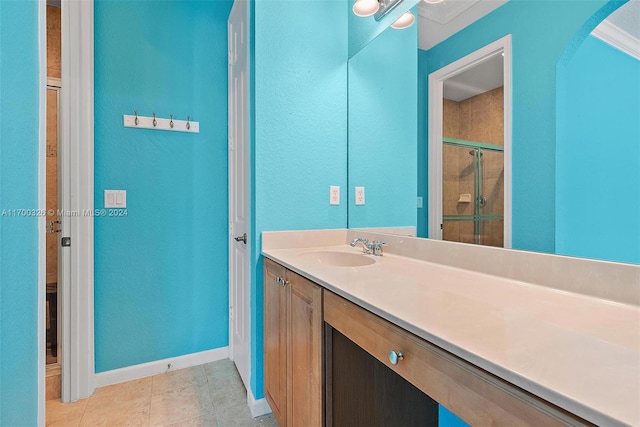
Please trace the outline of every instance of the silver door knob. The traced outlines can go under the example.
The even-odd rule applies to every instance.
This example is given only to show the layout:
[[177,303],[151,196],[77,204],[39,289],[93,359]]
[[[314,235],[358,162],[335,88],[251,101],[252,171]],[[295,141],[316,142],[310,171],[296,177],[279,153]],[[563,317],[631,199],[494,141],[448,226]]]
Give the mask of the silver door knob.
[[242,241],[246,246],[247,242],[247,234],[245,233],[241,236],[234,237],[234,240],[238,242]]
[[404,357],[402,352],[398,352],[391,350],[388,354],[389,360],[392,365],[397,365],[400,360],[403,360]]

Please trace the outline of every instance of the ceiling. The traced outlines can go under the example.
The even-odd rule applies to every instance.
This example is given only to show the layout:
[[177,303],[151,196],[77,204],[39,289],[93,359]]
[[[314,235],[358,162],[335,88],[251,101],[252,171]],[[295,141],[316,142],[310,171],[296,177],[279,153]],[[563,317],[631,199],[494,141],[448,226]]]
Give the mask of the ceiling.
[[458,102],[499,87],[503,86],[503,55],[497,54],[483,62],[464,72],[447,79],[444,83],[443,92],[444,98]]
[[504,4],[508,0],[444,0],[440,3],[430,4],[422,1],[418,4],[419,44],[420,49],[427,50]]

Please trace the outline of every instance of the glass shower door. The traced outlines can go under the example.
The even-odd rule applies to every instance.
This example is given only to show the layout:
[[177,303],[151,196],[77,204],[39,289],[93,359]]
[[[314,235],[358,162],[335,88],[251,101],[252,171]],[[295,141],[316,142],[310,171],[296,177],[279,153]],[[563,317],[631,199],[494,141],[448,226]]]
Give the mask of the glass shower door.
[[483,143],[446,138],[443,141],[443,240],[494,246],[503,246],[503,208],[504,204],[503,157],[502,147]]
[[478,229],[477,238],[477,244],[500,247],[504,247],[504,156],[503,151],[499,151],[486,149],[478,149],[480,153],[479,165],[478,186],[480,193],[477,203],[478,209],[478,213],[476,220]]
[[475,225],[475,202],[477,198],[475,179],[475,158],[469,154],[469,147],[447,144],[443,144],[443,151],[443,240],[470,243],[475,243],[474,229]]

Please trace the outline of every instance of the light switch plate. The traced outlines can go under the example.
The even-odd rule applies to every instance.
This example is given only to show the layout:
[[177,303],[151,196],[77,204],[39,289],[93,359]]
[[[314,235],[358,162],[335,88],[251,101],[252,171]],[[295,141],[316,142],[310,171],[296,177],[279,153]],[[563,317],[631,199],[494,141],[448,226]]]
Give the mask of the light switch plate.
[[104,190],[104,208],[115,208],[119,209],[126,208],[126,190]]
[[365,187],[355,187],[355,205],[364,205],[365,203]]
[[339,205],[340,203],[340,187],[338,186],[330,186],[330,197],[329,201],[330,205]]

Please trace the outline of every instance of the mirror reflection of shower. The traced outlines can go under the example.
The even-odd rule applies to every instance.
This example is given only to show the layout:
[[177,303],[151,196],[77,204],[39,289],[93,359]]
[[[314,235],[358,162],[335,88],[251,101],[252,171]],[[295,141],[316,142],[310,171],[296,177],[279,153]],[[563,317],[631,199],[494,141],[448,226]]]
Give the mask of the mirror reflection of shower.
[[504,130],[503,55],[497,54],[444,82],[443,119],[443,192],[443,213],[442,234],[444,240],[503,247],[504,243]]

